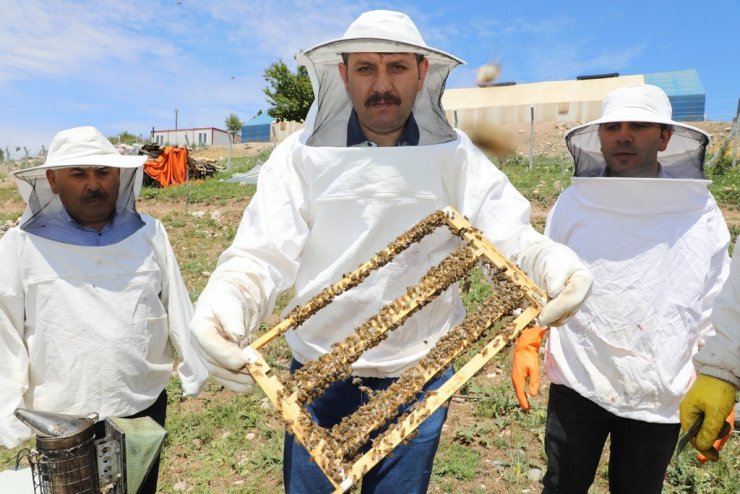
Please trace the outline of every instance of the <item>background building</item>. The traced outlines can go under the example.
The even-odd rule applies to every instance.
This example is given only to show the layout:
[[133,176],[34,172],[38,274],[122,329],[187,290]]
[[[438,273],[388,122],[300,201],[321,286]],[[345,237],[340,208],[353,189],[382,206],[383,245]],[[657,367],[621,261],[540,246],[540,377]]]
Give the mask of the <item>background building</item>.
[[242,127],[241,134],[241,142],[270,142],[272,139],[272,125],[275,119],[266,113],[261,113],[253,118]]
[[205,128],[196,128],[169,130],[158,130],[152,129],[151,134],[151,141],[161,146],[209,146],[213,145],[220,146],[228,146],[231,139],[231,144],[240,142],[240,136],[236,134],[231,135],[228,131],[211,127]]
[[541,82],[525,84],[499,83],[486,87],[447,89],[443,95],[442,102],[451,124],[464,130],[483,124],[504,124],[537,121],[570,122],[586,122],[599,117],[602,101],[606,94],[615,89],[626,85],[647,83],[661,87],[667,94],[673,107],[673,118],[678,121],[703,121],[705,112],[705,92],[697,71],[689,70],[639,75],[621,76],[617,74],[582,76],[574,80]]

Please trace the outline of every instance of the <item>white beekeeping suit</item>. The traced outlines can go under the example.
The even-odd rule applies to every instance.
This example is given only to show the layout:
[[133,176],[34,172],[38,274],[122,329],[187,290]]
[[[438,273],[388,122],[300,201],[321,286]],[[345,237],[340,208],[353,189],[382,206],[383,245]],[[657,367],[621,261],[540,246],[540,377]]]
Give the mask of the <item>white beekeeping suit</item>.
[[[448,205],[457,208],[507,255],[516,257],[534,279],[555,297],[569,280],[578,288],[565,309],[552,306],[550,322],[574,310],[586,294],[591,279],[572,251],[543,237],[529,225],[530,205],[463,132],[450,128],[440,102],[447,75],[461,60],[428,46],[407,16],[396,12],[374,11],[361,15],[341,38],[317,45],[301,53],[297,60],[308,68],[316,97],[304,129],[282,142],[262,167],[256,193],[245,212],[233,244],[224,253],[199,300],[191,327],[213,358],[226,368],[236,370],[246,361],[235,349],[223,345],[217,333],[239,342],[273,311],[276,295],[294,285],[295,295],[288,308],[303,304],[323,288],[339,280],[425,216]],[[430,62],[423,90],[418,95],[412,111],[420,130],[419,146],[373,147],[346,147],[347,124],[352,108],[337,67],[343,52],[407,52],[423,54]],[[359,286],[343,294],[286,337],[296,360],[302,362],[319,357],[386,303],[395,299],[449,253],[455,242],[447,232],[439,231],[405,251]],[[452,287],[354,364],[354,374],[362,376],[394,377],[423,357],[441,336],[462,319],[463,310],[456,287]]]
[[[12,415],[17,407],[83,416],[95,412],[102,418],[130,416],[148,408],[159,397],[172,373],[174,348],[181,359],[177,367],[185,395],[198,394],[207,377],[205,363],[187,329],[192,307],[164,227],[158,220],[136,212],[134,203],[141,183],[143,156],[120,156],[104,136],[91,126],[59,132],[52,142],[45,165],[16,173],[19,191],[28,205],[19,227],[10,229],[0,240],[0,445],[13,447],[30,435],[30,430]],[[134,215],[141,226],[125,238],[109,245],[85,246],[33,233],[42,231],[46,221],[64,212],[63,204],[50,188],[45,172],[51,169],[86,166],[120,168],[120,184],[115,216]]]
[[733,384],[736,388],[740,388],[740,243],[736,240],[728,278],[720,293],[715,300],[712,315],[712,320],[715,331],[715,335],[707,340],[701,351],[694,356],[694,362],[697,372],[718,378]]
[[[565,385],[617,416],[653,423],[678,423],[678,403],[696,376],[690,359],[711,332],[711,306],[727,275],[729,233],[721,213],[707,186],[702,167],[708,135],[699,129],[671,119],[671,106],[663,91],[653,86],[627,86],[609,94],[603,103],[601,118],[570,130],[565,140],[574,158],[576,178],[561,195],[547,218],[546,235],[574,249],[595,277],[591,295],[574,318],[549,336],[546,359],[547,375],[553,383]],[[647,122],[668,125],[674,131],[665,150],[657,154],[659,169],[657,178],[609,177],[599,143],[599,126],[613,122]]]

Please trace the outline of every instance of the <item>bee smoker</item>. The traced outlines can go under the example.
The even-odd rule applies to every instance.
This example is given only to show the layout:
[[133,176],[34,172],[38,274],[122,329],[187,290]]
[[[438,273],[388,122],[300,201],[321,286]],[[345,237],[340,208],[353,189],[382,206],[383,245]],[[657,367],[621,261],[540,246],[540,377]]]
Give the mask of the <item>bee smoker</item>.
[[96,467],[97,457],[95,446],[94,425],[98,416],[77,417],[60,414],[28,411],[20,408],[15,413],[17,418],[36,431],[36,450],[29,453],[29,462],[33,472],[34,492],[45,494],[65,494],[73,492],[77,494],[96,494],[100,491]]
[[136,494],[160,452],[166,433],[162,427],[149,417],[131,419],[109,418],[105,420],[105,437],[95,438],[95,424],[98,420],[97,413],[83,417],[57,413],[27,410],[19,408],[15,411],[15,416],[35,432],[36,448],[31,450],[27,456],[32,472],[34,494]]

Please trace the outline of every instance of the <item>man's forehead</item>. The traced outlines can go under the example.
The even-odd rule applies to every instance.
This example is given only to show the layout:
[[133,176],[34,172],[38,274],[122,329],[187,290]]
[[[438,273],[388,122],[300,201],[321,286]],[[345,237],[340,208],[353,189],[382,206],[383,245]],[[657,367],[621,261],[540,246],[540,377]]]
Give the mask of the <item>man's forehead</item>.
[[418,54],[409,52],[352,52],[347,54],[349,60],[358,61],[364,60],[391,59],[400,59],[404,58],[413,59],[417,58]]
[[114,170],[119,168],[107,166],[93,165],[77,165],[79,166],[61,167],[55,168],[56,170],[77,171],[87,171],[91,169],[98,170]]
[[661,124],[656,122],[634,121],[615,121],[613,122],[605,122],[600,124],[600,126],[617,125],[624,125],[622,124],[630,125],[653,126],[660,126]]

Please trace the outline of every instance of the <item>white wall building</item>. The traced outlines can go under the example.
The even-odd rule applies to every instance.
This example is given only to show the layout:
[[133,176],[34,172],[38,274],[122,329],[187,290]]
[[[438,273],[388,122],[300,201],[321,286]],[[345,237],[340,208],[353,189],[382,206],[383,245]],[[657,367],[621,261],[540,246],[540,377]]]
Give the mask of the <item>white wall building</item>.
[[230,138],[232,143],[240,143],[240,135],[236,134],[229,134],[228,131],[211,127],[206,128],[171,129],[161,130],[156,130],[152,129],[151,136],[152,142],[162,146],[210,146],[214,145],[219,146],[228,146]]

